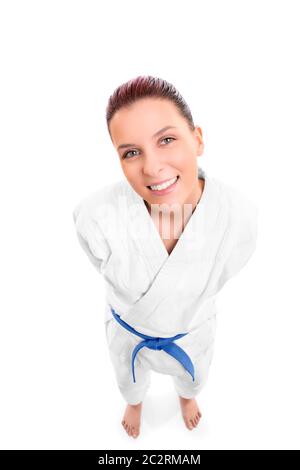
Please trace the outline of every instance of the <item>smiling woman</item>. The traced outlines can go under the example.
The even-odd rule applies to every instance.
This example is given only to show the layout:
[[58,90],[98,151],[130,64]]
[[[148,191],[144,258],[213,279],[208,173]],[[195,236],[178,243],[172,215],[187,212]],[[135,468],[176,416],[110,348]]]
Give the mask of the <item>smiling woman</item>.
[[[236,275],[247,262],[255,249],[257,210],[253,203],[236,190],[214,178],[210,178],[197,164],[197,157],[204,152],[201,127],[195,127],[188,106],[174,87],[164,80],[150,76],[137,78],[120,86],[109,99],[107,110],[107,125],[112,142],[118,155],[125,179],[101,189],[82,201],[74,212],[74,219],[81,244],[91,260],[106,280],[106,338],[119,389],[127,404],[122,424],[129,436],[139,435],[142,402],[150,385],[150,370],[171,376],[178,396],[185,425],[189,430],[198,425],[201,415],[195,398],[206,383],[213,355],[216,319],[215,296],[230,278]],[[172,216],[174,220],[169,225],[160,215]],[[117,219],[118,229],[110,230]]]

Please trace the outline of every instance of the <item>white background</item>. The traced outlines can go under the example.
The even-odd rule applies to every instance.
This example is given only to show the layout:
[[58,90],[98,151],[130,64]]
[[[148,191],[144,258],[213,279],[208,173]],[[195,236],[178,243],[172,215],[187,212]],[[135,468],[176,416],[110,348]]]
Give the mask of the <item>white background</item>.
[[[299,296],[299,84],[299,3],[291,0],[277,1],[112,1],[10,1],[0,2],[1,82],[0,86],[1,152],[1,331],[0,446],[5,449],[249,449],[299,448],[300,396],[299,371],[299,335],[300,319]],[[144,403],[141,432],[137,440],[128,436],[121,425],[125,403],[118,390],[106,346],[103,320],[104,300],[104,283],[80,248],[73,225],[72,210],[82,197],[103,185],[124,177],[106,128],[105,113],[108,98],[117,86],[134,77],[147,74],[161,77],[173,83],[189,104],[196,124],[202,127],[205,150],[199,161],[206,173],[242,189],[260,208],[257,250],[247,265],[219,294],[216,345],[208,381],[197,400],[203,416],[198,427],[191,432],[185,428],[170,378],[153,372],[151,388]]]

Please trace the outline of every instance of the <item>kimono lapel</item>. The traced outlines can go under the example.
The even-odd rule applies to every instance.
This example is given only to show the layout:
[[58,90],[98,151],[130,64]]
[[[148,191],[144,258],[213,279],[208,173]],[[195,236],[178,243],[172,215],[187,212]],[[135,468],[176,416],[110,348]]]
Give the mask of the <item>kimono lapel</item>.
[[153,312],[157,309],[162,301],[176,290],[176,286],[192,264],[198,263],[197,275],[199,279],[199,285],[206,286],[208,273],[224,234],[228,218],[228,212],[222,205],[222,200],[219,187],[214,180],[207,177],[199,167],[198,175],[205,178],[205,183],[201,198],[187,223],[170,255],[168,253],[153,221],[142,198],[128,184],[128,188],[132,202],[142,205],[139,223],[148,224],[149,237],[137,237],[136,241],[139,245],[140,249],[150,262],[153,272],[153,280],[148,290],[120,318],[134,327],[138,327],[141,332],[147,333],[147,318],[152,316]]
[[207,194],[209,190],[210,181],[206,177],[205,172],[198,166],[198,178],[201,178],[205,180],[205,185],[200,200],[194,210],[177,241],[177,242],[170,255],[169,254],[161,238],[157,228],[147,209],[144,201],[132,188],[128,183],[129,196],[132,202],[139,205],[141,218],[139,222],[146,226],[146,231],[147,237],[137,237],[137,242],[142,253],[146,256],[149,263],[152,267],[154,277],[163,269],[168,269],[169,266],[178,267],[178,263],[182,263],[186,264],[188,253],[181,249],[181,245],[186,244],[188,239],[192,238],[193,233],[196,234],[197,230],[196,224],[199,223],[199,217],[198,213],[202,211],[202,207],[206,205]]

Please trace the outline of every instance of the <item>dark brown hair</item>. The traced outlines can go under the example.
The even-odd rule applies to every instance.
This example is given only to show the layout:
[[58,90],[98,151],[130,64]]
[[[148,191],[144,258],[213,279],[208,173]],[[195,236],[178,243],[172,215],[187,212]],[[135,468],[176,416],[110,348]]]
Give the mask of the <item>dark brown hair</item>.
[[109,98],[108,104],[106,110],[106,119],[108,131],[111,137],[109,125],[112,118],[118,110],[124,107],[128,107],[140,99],[151,97],[168,100],[174,103],[182,117],[186,119],[188,125],[191,131],[195,130],[192,114],[186,102],[176,88],[170,83],[160,78],[151,76],[139,76],[119,86]]

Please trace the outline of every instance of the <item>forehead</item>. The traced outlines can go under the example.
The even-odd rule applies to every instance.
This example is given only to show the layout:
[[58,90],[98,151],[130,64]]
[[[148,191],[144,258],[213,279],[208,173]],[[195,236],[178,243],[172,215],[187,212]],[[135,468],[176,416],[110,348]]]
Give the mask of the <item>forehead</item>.
[[160,129],[166,126],[175,126],[184,131],[186,125],[185,120],[179,113],[174,103],[167,100],[149,98],[145,98],[134,103],[128,107],[120,109],[113,117],[110,124],[110,128],[114,144],[117,145],[131,141],[134,142],[144,138],[149,138]]

